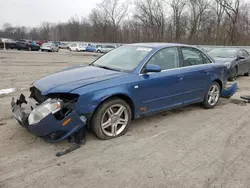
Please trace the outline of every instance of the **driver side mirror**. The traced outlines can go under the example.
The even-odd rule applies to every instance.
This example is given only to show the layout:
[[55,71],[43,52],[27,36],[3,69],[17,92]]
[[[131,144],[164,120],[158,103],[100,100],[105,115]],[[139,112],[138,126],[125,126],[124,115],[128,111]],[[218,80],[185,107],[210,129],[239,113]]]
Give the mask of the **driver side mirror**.
[[238,60],[242,60],[246,58],[243,56],[238,55],[237,58]]
[[161,72],[161,67],[157,65],[149,64],[148,63],[144,69],[144,73],[157,72]]

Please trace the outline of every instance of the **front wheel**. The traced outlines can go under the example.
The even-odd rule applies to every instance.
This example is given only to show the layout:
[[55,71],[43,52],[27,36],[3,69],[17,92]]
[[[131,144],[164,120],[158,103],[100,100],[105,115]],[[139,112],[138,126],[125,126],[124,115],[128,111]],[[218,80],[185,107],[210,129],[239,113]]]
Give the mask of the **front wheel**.
[[244,76],[250,76],[250,68],[247,73],[244,74]]
[[217,82],[213,82],[210,86],[206,93],[204,97],[204,99],[202,103],[205,109],[210,109],[215,107],[219,100],[221,92],[221,88],[219,84]]
[[130,107],[125,101],[118,98],[115,98],[103,103],[97,110],[94,114],[91,123],[92,129],[95,134],[99,139],[106,140],[118,137],[124,135],[128,129],[129,126],[131,122],[131,118],[132,116]]

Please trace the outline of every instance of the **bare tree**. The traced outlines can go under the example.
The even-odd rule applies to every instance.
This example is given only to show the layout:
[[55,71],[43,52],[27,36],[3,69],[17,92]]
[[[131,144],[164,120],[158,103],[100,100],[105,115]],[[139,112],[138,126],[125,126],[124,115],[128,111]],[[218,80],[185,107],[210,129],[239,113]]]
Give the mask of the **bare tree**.
[[108,40],[107,36],[108,34],[109,25],[110,25],[108,18],[107,12],[101,12],[97,9],[95,7],[95,10],[94,8],[89,16],[90,21],[92,25],[92,29],[93,29],[92,35],[95,40],[93,41],[98,41],[102,42]]
[[240,0],[216,0],[217,3],[221,6],[225,8],[225,11],[227,15],[231,21],[231,24],[229,25],[230,29],[229,28],[230,42],[233,46],[234,45],[237,43],[238,36],[237,23],[240,13]]
[[128,3],[121,3],[121,0],[104,0],[99,4],[97,5],[100,12],[104,15],[106,15],[106,19],[110,22],[113,28],[113,32],[112,30],[113,36],[113,41],[116,42],[117,40],[117,32],[119,28],[121,22],[124,18],[126,15],[128,11],[129,5]]
[[204,13],[208,8],[209,6],[209,2],[206,0],[189,0],[189,5],[191,13],[190,18],[190,27],[189,42],[192,43],[196,43],[195,37],[199,28],[201,21],[201,19]]
[[219,3],[217,0],[213,0],[214,4],[211,8],[213,8],[211,9],[215,12],[216,18],[216,31],[215,35],[216,39],[216,44],[220,44],[221,42],[221,24],[222,24],[225,12],[225,9],[224,2]]
[[146,33],[148,39],[161,41],[164,37],[165,25],[165,17],[164,13],[163,2],[160,0],[138,0],[135,2],[136,8],[136,12],[134,16],[137,19],[141,22]]
[[174,30],[175,34],[175,41],[178,42],[180,41],[181,36],[183,28],[182,19],[183,12],[186,5],[186,1],[184,0],[172,0],[170,3],[170,5],[173,11],[173,25],[175,32]]

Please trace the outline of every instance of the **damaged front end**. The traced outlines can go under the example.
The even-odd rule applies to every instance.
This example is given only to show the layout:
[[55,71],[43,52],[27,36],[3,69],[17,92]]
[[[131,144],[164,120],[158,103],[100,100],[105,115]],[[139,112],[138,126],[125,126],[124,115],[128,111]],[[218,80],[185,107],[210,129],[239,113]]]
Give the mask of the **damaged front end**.
[[[44,139],[45,141],[50,142],[58,142],[67,139],[72,142],[80,143],[85,137],[85,127],[87,119],[83,116],[79,116],[74,109],[74,105],[78,98],[78,95],[72,94],[50,94],[44,97],[39,90],[34,87],[30,88],[31,93],[28,102],[23,94],[20,95],[19,99],[15,100],[14,97],[11,102],[11,106],[13,117],[17,120],[19,124],[25,127],[33,134]],[[27,105],[25,108],[22,106],[26,104]]]

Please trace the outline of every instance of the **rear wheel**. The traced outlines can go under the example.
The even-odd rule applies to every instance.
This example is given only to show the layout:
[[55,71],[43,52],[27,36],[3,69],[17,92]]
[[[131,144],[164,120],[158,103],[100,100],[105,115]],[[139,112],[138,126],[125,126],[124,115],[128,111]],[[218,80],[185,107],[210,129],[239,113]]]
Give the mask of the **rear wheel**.
[[217,82],[213,82],[210,86],[206,93],[204,97],[204,99],[202,103],[205,109],[210,109],[215,107],[219,100],[221,92],[221,88],[219,84]]
[[118,98],[117,98],[106,101],[102,104],[97,110],[93,116],[91,124],[92,128],[92,129],[95,134],[99,139],[106,140],[118,137],[124,135],[128,129],[129,126],[131,122],[131,118],[132,116],[130,107],[125,101]]
[[28,51],[32,51],[32,49],[29,45]]

